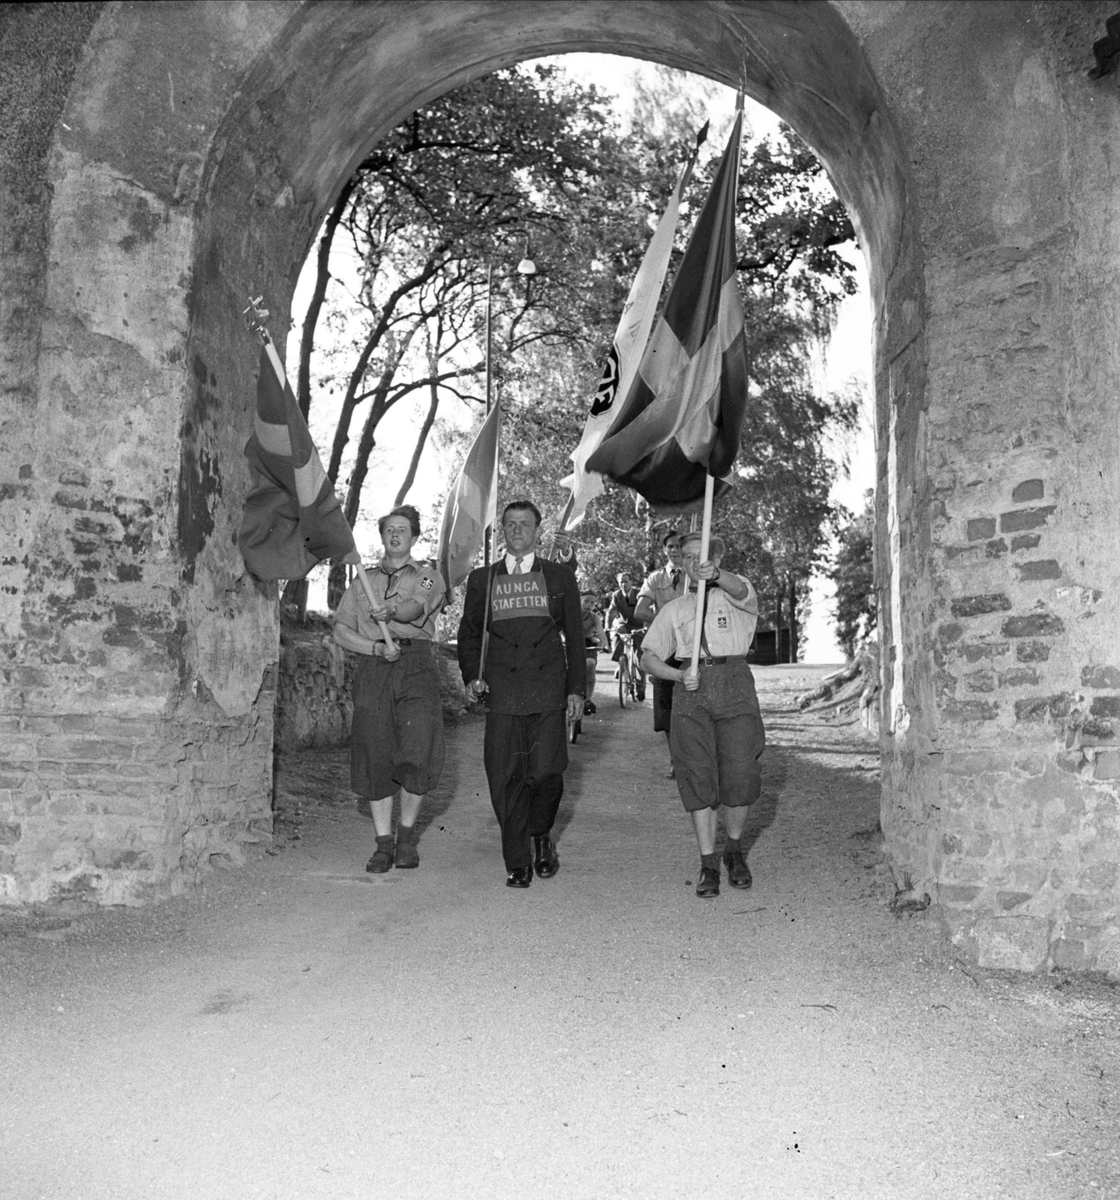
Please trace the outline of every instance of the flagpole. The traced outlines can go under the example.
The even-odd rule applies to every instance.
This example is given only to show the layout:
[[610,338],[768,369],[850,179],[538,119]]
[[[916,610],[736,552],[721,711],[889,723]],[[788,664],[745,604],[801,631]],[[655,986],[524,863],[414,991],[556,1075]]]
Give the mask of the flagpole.
[[[493,266],[492,261],[488,264],[485,325],[485,409],[487,416],[491,413],[492,401],[492,285]],[[496,532],[493,525],[488,525],[484,533],[484,565],[489,566],[496,553]],[[497,473],[497,466],[500,455],[500,412],[498,418],[499,426],[496,432],[494,494],[496,499]]]
[[[704,600],[707,581],[699,578],[697,589],[693,645],[689,672],[690,676],[697,677],[703,627],[703,618]],[[708,561],[713,502],[714,498],[714,476],[709,472],[705,479],[705,491],[701,536],[700,563]]]
[[[707,580],[698,580],[695,614],[693,643],[689,674],[694,677],[699,677],[699,659],[703,629],[704,600],[706,592]],[[715,478],[709,470],[705,477],[705,488],[701,535],[700,562],[707,562],[709,555],[709,550]],[[734,185],[731,191],[733,197],[737,196],[741,153],[741,142],[733,173]],[[740,87],[736,99],[736,114],[741,116],[744,106],[744,91]]]

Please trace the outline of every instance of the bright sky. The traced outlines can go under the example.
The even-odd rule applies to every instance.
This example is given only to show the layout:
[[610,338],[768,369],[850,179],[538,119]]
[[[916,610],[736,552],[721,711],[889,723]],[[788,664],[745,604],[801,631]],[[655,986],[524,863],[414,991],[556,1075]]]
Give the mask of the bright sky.
[[[818,366],[821,385],[838,391],[854,378],[866,396],[860,430],[848,444],[829,447],[834,457],[849,464],[849,472],[834,485],[833,498],[855,511],[862,510],[864,492],[874,486],[875,468],[871,399],[871,318],[864,263],[857,250],[856,263],[861,290],[842,303],[834,332]],[[391,507],[413,449],[426,401],[419,396],[414,402],[401,402],[384,418],[378,430],[378,441],[363,490],[362,516],[355,531],[362,554],[376,555],[380,548],[375,519]],[[656,69],[644,61],[607,55],[575,54],[556,58],[573,77],[617,95],[620,109],[630,110],[636,80]],[[829,579],[814,579],[804,658],[806,662],[840,662],[844,659],[832,632],[834,591]],[[410,499],[424,509],[428,524],[438,516],[450,485],[450,466],[432,446],[424,451]],[[713,135],[707,143],[709,153],[718,154],[722,149],[719,133],[730,125],[734,109],[734,90],[698,78],[697,86],[707,92]],[[313,282],[315,263],[312,253],[299,280],[293,300],[293,327],[288,340],[286,363],[297,363],[299,332]],[[756,136],[777,129],[778,117],[747,98],[744,105],[747,119]],[[325,463],[329,454],[334,422],[316,422],[316,405],[312,405],[312,432]],[[325,568],[312,572],[310,607],[325,608]],[[433,555],[435,546],[420,543],[418,553]],[[453,406],[441,417],[455,419]]]

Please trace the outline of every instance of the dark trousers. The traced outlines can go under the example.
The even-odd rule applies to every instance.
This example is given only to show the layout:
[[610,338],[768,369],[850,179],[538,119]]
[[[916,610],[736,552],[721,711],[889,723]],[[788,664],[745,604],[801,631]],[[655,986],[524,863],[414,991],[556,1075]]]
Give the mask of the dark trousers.
[[354,708],[351,730],[351,787],[360,796],[359,809],[368,814],[369,802],[391,796],[401,787],[414,794],[426,794],[439,784],[445,755],[443,718],[438,670],[431,642],[414,642],[408,646],[401,645],[401,657],[393,662],[366,656],[360,656],[352,690]]
[[563,772],[568,764],[565,713],[558,711],[538,714],[520,715],[488,713],[484,738],[484,762],[493,807],[501,830],[503,857],[507,871],[532,865],[531,837],[550,832],[563,794]]

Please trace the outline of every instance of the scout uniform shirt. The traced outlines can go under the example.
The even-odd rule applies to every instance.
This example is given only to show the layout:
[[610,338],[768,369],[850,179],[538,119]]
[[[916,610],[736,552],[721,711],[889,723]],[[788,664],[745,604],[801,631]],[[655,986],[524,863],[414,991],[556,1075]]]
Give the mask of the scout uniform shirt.
[[[747,591],[743,598],[735,600],[719,587],[709,582],[706,588],[707,611],[704,626],[707,648],[701,650],[701,665],[704,657],[745,656],[751,647],[758,619],[758,600],[754,587],[743,576],[735,576],[746,585]],[[696,596],[693,590],[672,600],[664,608],[659,610],[646,634],[643,647],[664,661],[675,655],[686,668],[691,659],[695,621]]]
[[[390,571],[384,563],[375,568],[365,569],[375,596],[381,605],[415,600],[423,606],[423,614],[410,624],[393,619],[386,622],[393,639],[428,641],[434,640],[436,619],[444,601],[445,588],[441,574],[429,562],[421,562],[410,558],[398,571]],[[379,625],[370,616],[367,595],[356,576],[345,593],[336,613],[335,620],[371,640],[383,641]]]
[[[687,580],[682,568],[667,566],[653,572],[645,579],[638,593],[638,600],[646,596],[652,600],[655,614],[659,612],[673,599],[683,594]],[[676,582],[672,582],[675,574]]]

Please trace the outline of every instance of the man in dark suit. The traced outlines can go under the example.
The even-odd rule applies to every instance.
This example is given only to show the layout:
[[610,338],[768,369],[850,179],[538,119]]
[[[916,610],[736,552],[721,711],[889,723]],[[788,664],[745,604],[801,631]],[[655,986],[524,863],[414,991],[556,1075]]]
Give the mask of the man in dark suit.
[[484,743],[484,762],[494,809],[500,826],[508,887],[529,888],[534,868],[541,879],[555,876],[560,864],[551,833],[563,791],[563,773],[567,765],[566,721],[582,714],[587,682],[579,591],[572,570],[537,555],[541,513],[530,501],[514,501],[501,514],[506,553],[496,564],[470,572],[458,638],[458,657],[463,679],[473,696],[490,695]]

